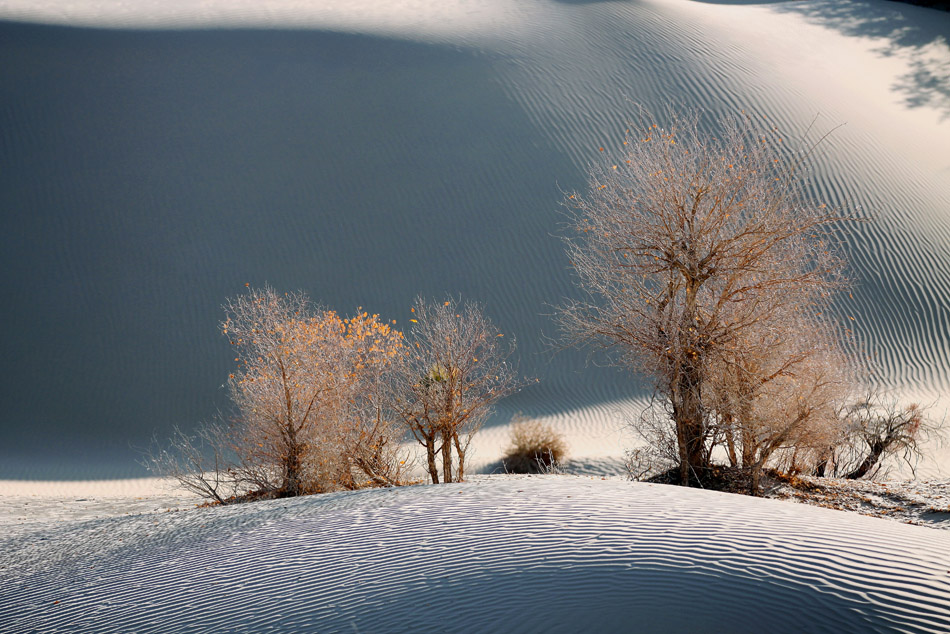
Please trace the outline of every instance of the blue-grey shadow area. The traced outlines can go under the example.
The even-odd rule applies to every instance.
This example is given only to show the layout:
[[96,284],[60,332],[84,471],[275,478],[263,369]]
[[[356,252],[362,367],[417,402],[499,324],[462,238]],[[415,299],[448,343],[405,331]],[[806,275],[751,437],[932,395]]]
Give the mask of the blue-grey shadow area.
[[694,1],[706,4],[737,5],[764,5],[798,1],[796,0],[694,0]]
[[[740,5],[759,5],[783,3],[798,3],[798,0],[693,0],[707,4]],[[930,8],[945,11],[950,11],[950,3],[940,0],[886,0],[892,2]]]
[[555,335],[550,306],[572,293],[566,258],[557,238],[562,190],[583,186],[584,176],[563,153],[550,146],[494,78],[500,59],[488,53],[374,37],[312,31],[238,30],[186,31],[115,31],[1,23],[0,28],[0,264],[2,271],[0,414],[0,477],[67,477],[83,465],[117,476],[140,472],[133,459],[153,434],[165,437],[174,423],[187,428],[227,410],[226,377],[234,362],[218,327],[223,299],[243,292],[245,283],[306,290],[315,300],[346,315],[361,307],[403,324],[415,294],[478,299],[503,332],[516,339],[522,373],[542,380],[501,408],[499,421],[513,412],[542,413],[630,393],[632,379],[593,367],[579,380],[586,359],[577,352],[549,355],[541,334]]
[[935,9],[943,11],[950,11],[950,3],[942,0],[891,0],[889,1]]

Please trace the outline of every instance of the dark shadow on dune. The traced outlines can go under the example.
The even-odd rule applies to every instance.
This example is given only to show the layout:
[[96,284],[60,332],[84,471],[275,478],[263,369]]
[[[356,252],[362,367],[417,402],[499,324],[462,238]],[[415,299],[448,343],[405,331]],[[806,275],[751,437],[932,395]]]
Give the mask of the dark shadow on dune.
[[841,2],[834,0],[807,3],[790,0],[694,0],[708,4],[739,5],[774,5],[776,11],[800,14],[819,25],[837,30],[847,36],[875,38],[884,41],[877,49],[882,56],[909,56],[911,70],[892,86],[893,90],[902,95],[906,105],[912,108],[927,106],[937,109],[945,120],[950,114],[950,68],[926,49],[933,47],[945,53],[950,42],[950,17],[942,13],[933,13],[930,9],[950,11],[950,4],[943,2],[895,0],[891,2]]
[[539,334],[555,332],[547,307],[573,292],[561,244],[550,234],[558,229],[561,188],[580,187],[585,178],[562,151],[551,148],[496,80],[495,65],[503,62],[487,53],[373,37],[313,31],[116,31],[0,23],[0,265],[2,271],[0,410],[0,477],[11,477],[31,464],[102,463],[117,454],[134,467],[132,446],[145,446],[153,432],[164,438],[173,424],[190,426],[228,406],[223,384],[233,363],[217,326],[224,298],[243,292],[245,283],[306,290],[315,300],[346,314],[359,306],[403,323],[413,296],[452,293],[479,300],[504,333],[517,339],[521,371],[543,382],[514,397],[511,407],[534,415],[619,395],[631,385],[612,370],[587,369],[577,381],[585,357],[571,351],[550,358]]
[[[555,0],[558,4],[569,5],[576,5],[580,6],[587,5],[592,5],[610,3],[617,3],[618,0]],[[639,4],[639,0],[621,0],[626,4]]]
[[[783,3],[796,3],[800,0],[693,0],[706,4],[739,5],[759,5]],[[887,1],[902,4],[907,4],[936,9],[944,11],[950,11],[950,4],[942,0],[889,0]]]
[[943,120],[950,116],[950,66],[944,62],[950,42],[950,14],[897,2],[839,2],[832,0],[818,2],[784,2],[776,4],[776,11],[800,14],[816,24],[836,30],[847,36],[874,38],[880,42],[876,50],[884,57],[897,56],[908,57],[912,69],[891,88],[902,96],[905,104],[912,108],[928,106],[939,111]]
[[694,0],[694,1],[706,4],[737,5],[761,5],[783,3],[790,2],[794,2],[797,0]]
[[890,1],[935,9],[945,11],[950,11],[950,2],[946,2],[945,0],[890,0]]

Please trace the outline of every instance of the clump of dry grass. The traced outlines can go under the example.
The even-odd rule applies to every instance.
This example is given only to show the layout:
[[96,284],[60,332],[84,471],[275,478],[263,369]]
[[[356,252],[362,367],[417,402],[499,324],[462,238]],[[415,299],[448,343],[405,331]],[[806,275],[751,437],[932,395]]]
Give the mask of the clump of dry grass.
[[535,420],[523,420],[512,424],[510,445],[503,459],[504,468],[511,473],[546,473],[557,469],[566,456],[567,448],[564,438],[551,425]]

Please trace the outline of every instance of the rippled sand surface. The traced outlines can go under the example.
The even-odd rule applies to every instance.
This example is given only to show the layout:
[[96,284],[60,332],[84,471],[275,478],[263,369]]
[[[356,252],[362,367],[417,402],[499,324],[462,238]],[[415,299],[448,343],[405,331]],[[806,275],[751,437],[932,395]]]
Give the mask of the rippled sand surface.
[[0,628],[5,632],[181,632],[524,631],[528,632],[627,631],[912,632],[935,632],[950,629],[950,533],[803,505],[698,490],[594,478],[548,476],[477,478],[471,483],[356,492],[240,505],[52,524],[29,535],[0,536]]

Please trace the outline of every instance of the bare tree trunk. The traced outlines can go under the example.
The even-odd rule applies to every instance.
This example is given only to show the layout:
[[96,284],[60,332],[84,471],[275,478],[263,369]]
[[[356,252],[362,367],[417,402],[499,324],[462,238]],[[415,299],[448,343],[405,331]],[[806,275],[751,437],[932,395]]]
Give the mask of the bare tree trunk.
[[846,479],[858,479],[866,475],[874,466],[879,460],[884,453],[887,447],[886,442],[878,439],[871,444],[869,453],[858,467],[845,476]]
[[457,368],[451,365],[447,370],[446,383],[447,395],[445,408],[446,422],[442,429],[443,480],[447,483],[455,481],[452,477],[452,442],[455,435],[457,427],[455,408],[456,382],[456,376]]
[[705,468],[704,451],[704,426],[701,396],[701,373],[691,364],[685,364],[680,374],[678,389],[679,407],[674,407],[677,417],[676,424],[681,464],[680,469],[681,485],[689,486],[690,471],[697,475]]
[[441,447],[443,467],[443,482],[448,483],[453,482],[452,473],[452,438],[450,432],[443,429],[441,437],[442,437],[442,447]]
[[300,475],[301,467],[301,449],[297,443],[296,430],[294,423],[294,400],[290,388],[290,382],[283,361],[279,360],[279,365],[281,373],[281,382],[283,387],[286,412],[286,430],[287,454],[284,460],[285,471],[282,489],[282,494],[288,496],[298,496],[301,491]]
[[751,468],[750,477],[751,475],[750,486],[750,495],[754,496],[758,496],[759,492],[761,475],[762,465],[761,463],[756,463]]
[[778,442],[774,442],[762,449],[759,459],[750,464],[750,495],[759,496],[761,477],[764,466],[767,462],[775,450],[781,444]]
[[762,469],[772,455],[787,439],[793,432],[798,424],[802,423],[806,416],[805,414],[800,414],[796,420],[775,437],[764,447],[760,451],[758,459],[751,463],[750,476],[751,474],[750,495],[758,495]]
[[457,433],[453,435],[453,440],[458,457],[457,481],[460,482],[464,481],[464,471],[465,451],[461,445],[458,434]]
[[731,414],[726,414],[724,417],[725,437],[727,445],[727,451],[730,465],[734,468],[739,466],[737,450],[736,450],[734,421]]
[[744,416],[741,422],[742,452],[742,459],[741,466],[744,468],[749,468],[754,464],[755,460],[754,456],[756,446],[755,435],[751,427],[751,422],[748,418]]
[[425,436],[426,445],[427,461],[428,470],[433,484],[438,484],[440,483],[435,455],[436,454],[434,438],[434,434]]
[[753,496],[758,496],[760,490],[761,474],[764,466],[772,454],[774,447],[770,446],[763,449],[758,460],[751,463],[749,468],[750,474],[750,486],[749,493]]
[[697,277],[694,271],[683,272],[686,277],[686,286],[685,307],[679,334],[682,357],[676,361],[677,366],[678,383],[676,393],[679,399],[677,427],[679,439],[683,445],[680,450],[681,463],[685,458],[685,463],[680,466],[681,485],[689,487],[689,476],[691,471],[698,477],[706,465],[704,448],[705,436],[705,424],[702,400],[702,385],[705,378],[702,371],[702,353],[695,328],[697,327],[696,310],[698,292],[702,282]]
[[294,436],[289,446],[287,455],[284,460],[284,481],[281,494],[287,496],[295,496],[300,495],[302,489],[300,477],[301,465],[301,449]]
[[302,449],[297,440],[296,430],[292,421],[292,404],[288,399],[287,407],[288,413],[288,421],[286,425],[285,438],[287,445],[287,454],[283,457],[284,469],[284,476],[281,488],[281,495],[288,496],[295,496],[300,495],[302,489],[300,480]]
[[673,410],[673,416],[675,427],[679,465],[680,484],[683,486],[689,486],[689,468],[687,448],[687,433],[685,425],[684,425],[678,398],[671,398]]

